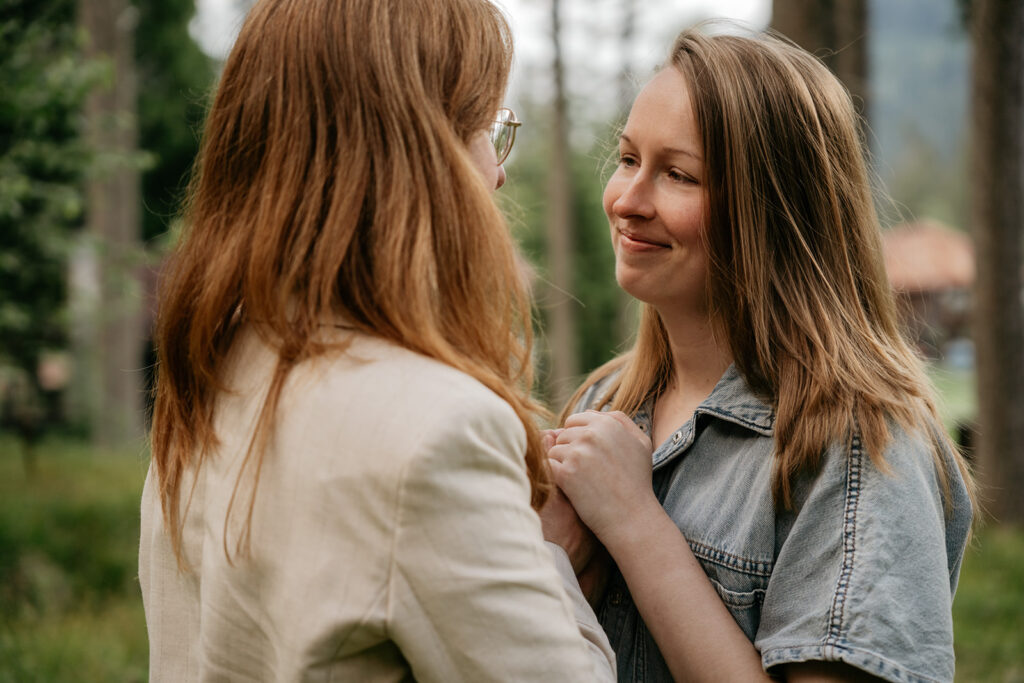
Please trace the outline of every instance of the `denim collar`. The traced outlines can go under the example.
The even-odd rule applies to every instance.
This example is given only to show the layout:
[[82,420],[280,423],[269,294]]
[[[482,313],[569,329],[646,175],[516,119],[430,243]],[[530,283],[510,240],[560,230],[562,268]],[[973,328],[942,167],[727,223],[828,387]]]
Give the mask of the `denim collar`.
[[[767,437],[773,436],[775,413],[771,406],[754,393],[734,365],[730,365],[707,398],[697,407],[692,418],[678,429],[669,442],[654,445],[656,449],[655,460],[657,464],[666,460],[687,447],[695,435],[694,430],[697,416],[704,415],[729,422]],[[634,420],[646,434],[651,434],[653,409],[653,400],[649,399],[639,408]]]
[[773,436],[775,413],[773,407],[755,394],[733,364],[725,372],[710,394],[696,409],[695,414],[707,414],[740,425],[765,436]]

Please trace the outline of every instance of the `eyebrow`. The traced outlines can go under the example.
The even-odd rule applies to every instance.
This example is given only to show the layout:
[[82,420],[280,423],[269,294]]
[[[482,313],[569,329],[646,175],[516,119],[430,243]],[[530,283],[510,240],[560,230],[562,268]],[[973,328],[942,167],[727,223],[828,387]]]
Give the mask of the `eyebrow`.
[[[669,147],[662,148],[665,153],[688,156],[698,161],[702,162],[702,157],[699,155],[689,150],[680,148]],[[620,135],[620,140],[624,141],[630,144],[634,144],[632,140],[625,134]]]

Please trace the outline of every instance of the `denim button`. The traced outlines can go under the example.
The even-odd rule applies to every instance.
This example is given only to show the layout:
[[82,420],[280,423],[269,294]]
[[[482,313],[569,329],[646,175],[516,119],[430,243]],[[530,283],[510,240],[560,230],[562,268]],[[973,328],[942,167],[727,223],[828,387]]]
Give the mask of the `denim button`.
[[678,431],[673,434],[672,439],[674,443],[678,443],[681,440],[682,436],[682,431]]

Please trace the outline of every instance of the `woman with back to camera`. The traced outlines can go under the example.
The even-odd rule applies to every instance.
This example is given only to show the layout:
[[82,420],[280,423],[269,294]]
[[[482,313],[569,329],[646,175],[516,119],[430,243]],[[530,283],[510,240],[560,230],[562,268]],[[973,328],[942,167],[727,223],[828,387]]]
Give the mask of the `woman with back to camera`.
[[554,478],[615,561],[598,613],[617,655],[620,681],[740,680],[839,681],[851,680],[952,681],[954,665],[951,604],[972,515],[972,478],[937,420],[934,396],[919,359],[902,335],[883,265],[879,230],[854,111],[848,93],[818,60],[797,47],[769,36],[709,36],[692,29],[678,37],[669,61],[639,93],[619,141],[619,161],[604,193],[620,286],[645,304],[634,349],[595,371],[571,401],[551,451]]
[[[143,494],[140,575],[149,633],[151,680],[520,681],[612,680],[614,663],[607,641],[580,593],[565,553],[545,546],[537,513],[550,487],[529,391],[529,308],[516,265],[514,245],[490,193],[504,182],[503,162],[517,122],[500,106],[511,64],[510,30],[497,8],[484,0],[260,0],[250,12],[227,62],[211,109],[187,211],[188,228],[162,284],[157,338],[159,359],[150,471]],[[564,589],[557,568],[568,569]]]

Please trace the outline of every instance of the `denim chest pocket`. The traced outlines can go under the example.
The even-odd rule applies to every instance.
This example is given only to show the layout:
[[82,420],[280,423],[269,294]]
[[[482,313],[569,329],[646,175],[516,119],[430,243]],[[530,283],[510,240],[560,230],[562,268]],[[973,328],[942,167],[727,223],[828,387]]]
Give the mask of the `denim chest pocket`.
[[711,547],[705,544],[691,541],[690,546],[716,591],[730,613],[748,638],[753,641],[756,635],[760,621],[762,606],[771,570],[769,563],[744,557]]
[[[691,548],[718,594],[734,619],[749,639],[754,640],[760,622],[761,610],[768,578],[762,575],[759,569],[763,564],[738,557],[699,543],[690,542]],[[649,631],[637,615],[637,625],[629,645],[624,649],[616,647],[619,664],[619,680],[626,680],[638,683],[670,683],[673,679],[669,669]],[[724,564],[719,560],[723,557],[731,557],[730,564]],[[744,565],[754,567],[754,572],[743,570]]]
[[721,599],[747,637],[753,641],[757,633],[765,594],[774,564],[776,536],[775,509],[771,486],[773,441],[770,437],[758,435],[729,422],[709,419],[689,449],[673,451],[655,466],[653,481],[655,491],[666,512],[679,528]]

